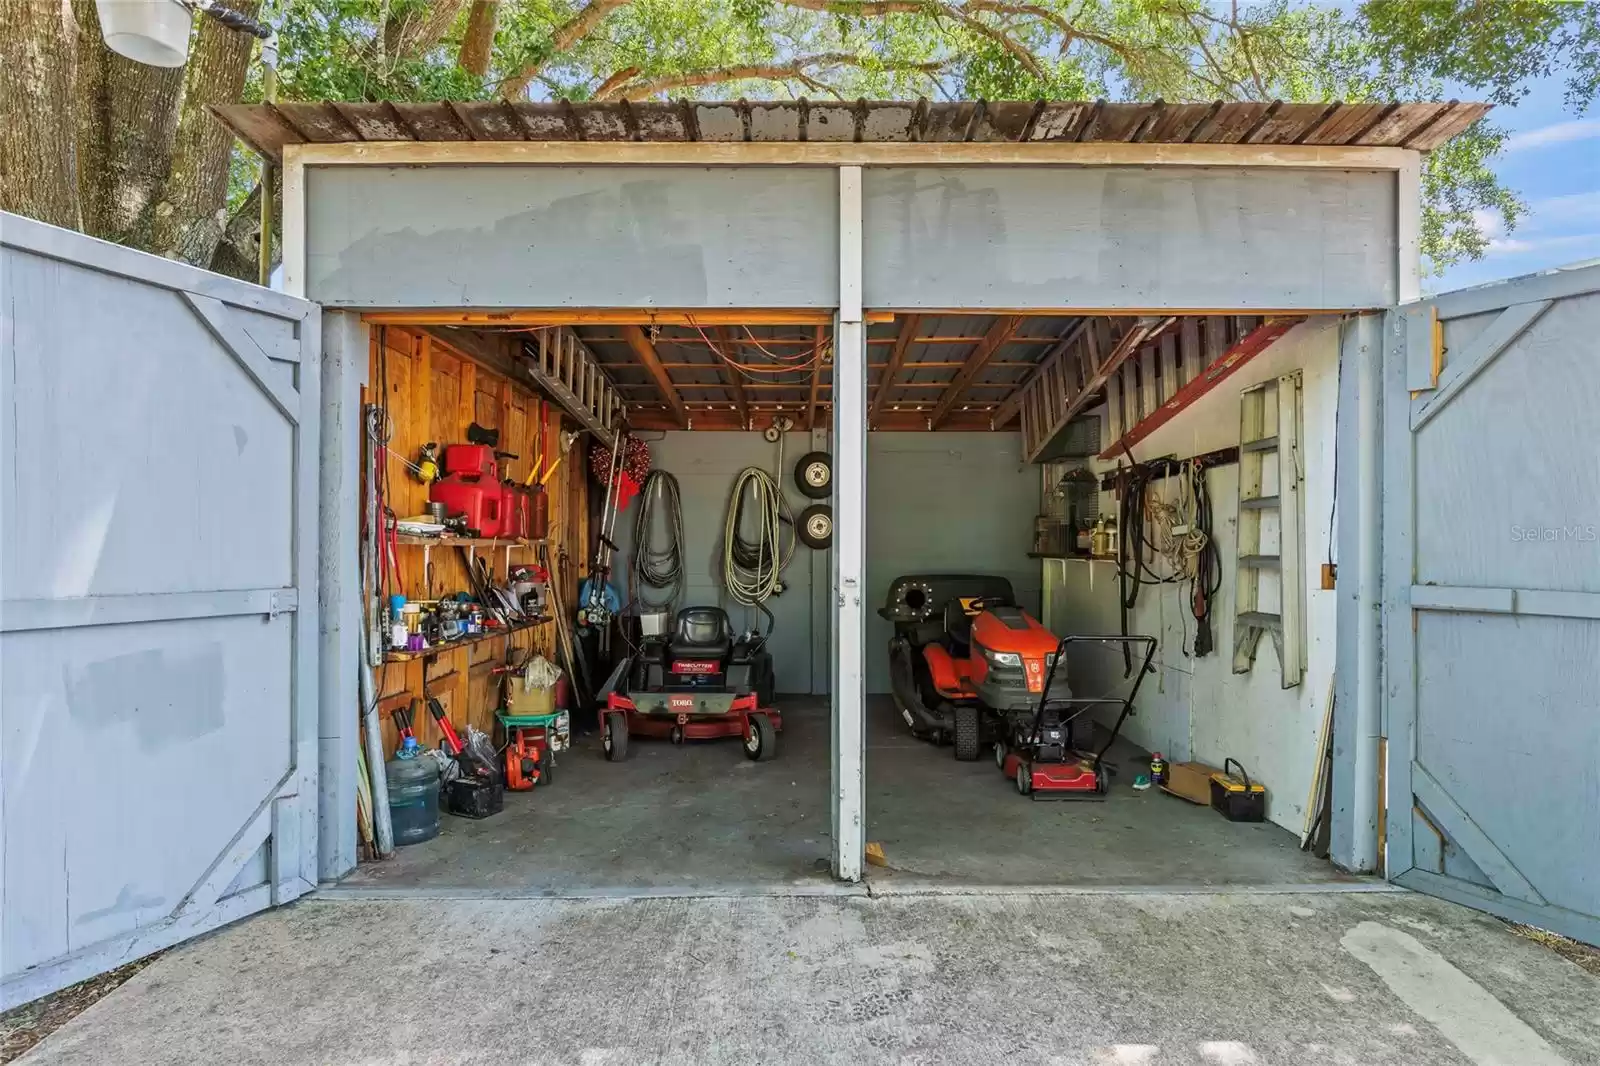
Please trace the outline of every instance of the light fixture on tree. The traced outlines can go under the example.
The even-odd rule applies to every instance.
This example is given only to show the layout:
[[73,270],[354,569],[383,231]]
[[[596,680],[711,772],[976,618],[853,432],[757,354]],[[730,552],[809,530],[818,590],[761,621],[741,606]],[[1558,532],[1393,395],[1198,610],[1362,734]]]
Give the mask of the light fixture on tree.
[[194,13],[204,13],[231,28],[266,40],[273,34],[269,27],[213,0],[95,0],[104,43],[113,51],[136,62],[159,67],[181,67],[186,61]]

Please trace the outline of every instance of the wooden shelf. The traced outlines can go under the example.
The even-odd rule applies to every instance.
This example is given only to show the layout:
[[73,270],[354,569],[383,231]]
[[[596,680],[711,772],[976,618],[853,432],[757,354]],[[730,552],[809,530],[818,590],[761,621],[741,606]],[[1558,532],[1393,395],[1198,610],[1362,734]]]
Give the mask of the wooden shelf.
[[1079,553],[1051,553],[1029,552],[1028,557],[1036,559],[1056,559],[1068,561],[1107,562],[1117,562],[1117,557],[1113,555],[1087,555]]
[[507,548],[531,548],[546,542],[542,539],[529,540],[502,538],[470,538],[454,536],[443,536],[435,537],[407,534],[397,534],[396,542],[402,545],[428,547]]
[[402,662],[430,657],[474,644],[484,640],[507,636],[545,624],[550,619],[543,617],[509,626],[490,629],[483,632],[434,645],[420,651],[392,650],[385,653],[386,662]]

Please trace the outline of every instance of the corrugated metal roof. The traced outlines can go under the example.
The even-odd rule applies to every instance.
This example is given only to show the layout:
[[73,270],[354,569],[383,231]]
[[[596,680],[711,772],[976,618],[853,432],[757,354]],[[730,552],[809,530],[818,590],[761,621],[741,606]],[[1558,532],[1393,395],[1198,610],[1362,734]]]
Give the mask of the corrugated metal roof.
[[245,143],[276,159],[285,144],[415,141],[915,142],[1093,142],[1348,145],[1433,149],[1489,111],[1491,105],[1471,102],[1347,103],[1225,102],[984,101],[812,101],[547,102],[300,102],[215,106],[210,110]]

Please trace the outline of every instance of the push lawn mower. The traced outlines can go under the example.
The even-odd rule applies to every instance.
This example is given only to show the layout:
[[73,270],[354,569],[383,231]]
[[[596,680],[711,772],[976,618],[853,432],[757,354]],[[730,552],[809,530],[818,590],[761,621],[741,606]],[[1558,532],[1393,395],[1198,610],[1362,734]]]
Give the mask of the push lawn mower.
[[[1001,731],[992,748],[997,767],[1013,782],[1021,794],[1039,798],[1102,798],[1108,789],[1108,770],[1103,758],[1118,736],[1151,663],[1156,645],[1155,638],[1147,636],[1067,636],[1057,644],[1035,705],[1031,710],[1011,711],[1001,716]],[[1145,648],[1127,698],[1102,697],[1076,698],[1058,681],[1069,645],[1088,642]],[[1095,706],[1120,705],[1120,712],[1106,742],[1092,756],[1078,751],[1071,742],[1073,722]]]
[[599,722],[605,758],[615,762],[626,758],[630,734],[665,737],[677,744],[687,740],[741,736],[747,759],[765,761],[775,757],[777,733],[782,729],[780,712],[772,706],[774,678],[771,654],[764,649],[764,638],[750,634],[735,639],[727,613],[719,607],[701,606],[679,610],[670,635],[646,638],[637,653],[623,660],[612,674]]
[[1053,665],[1058,639],[1017,605],[1010,582],[1001,576],[949,575],[905,575],[892,582],[880,616],[893,623],[896,631],[890,644],[891,686],[899,711],[915,735],[939,744],[952,740],[957,760],[979,759],[985,740],[999,734],[998,721],[1012,712],[1031,712],[1043,688],[1047,670]]

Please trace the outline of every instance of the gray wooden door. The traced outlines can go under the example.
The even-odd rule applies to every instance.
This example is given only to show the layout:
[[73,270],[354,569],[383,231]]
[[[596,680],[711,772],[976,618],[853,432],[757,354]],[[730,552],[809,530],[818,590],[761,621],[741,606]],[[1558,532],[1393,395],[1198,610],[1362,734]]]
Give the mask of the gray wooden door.
[[305,893],[315,884],[317,844],[317,480],[320,311],[313,304],[10,215],[0,215],[0,809],[0,992],[7,1007]]
[[1600,942],[1600,546],[1600,266],[1588,266],[1448,294],[1390,312],[1385,343],[1383,558],[1388,757],[1387,872],[1403,885],[1592,942]]

